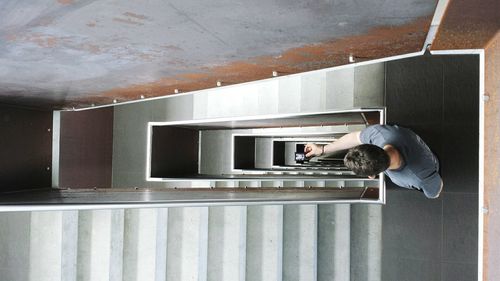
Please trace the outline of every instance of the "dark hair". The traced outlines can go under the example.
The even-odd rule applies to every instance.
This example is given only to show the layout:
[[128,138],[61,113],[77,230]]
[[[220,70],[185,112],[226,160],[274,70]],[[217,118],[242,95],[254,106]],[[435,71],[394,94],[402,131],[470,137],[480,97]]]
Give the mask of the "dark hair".
[[363,144],[350,149],[344,158],[344,162],[345,166],[351,170],[356,174],[362,176],[374,176],[384,171],[389,167],[390,163],[390,159],[388,154],[381,148],[375,145],[367,144]]

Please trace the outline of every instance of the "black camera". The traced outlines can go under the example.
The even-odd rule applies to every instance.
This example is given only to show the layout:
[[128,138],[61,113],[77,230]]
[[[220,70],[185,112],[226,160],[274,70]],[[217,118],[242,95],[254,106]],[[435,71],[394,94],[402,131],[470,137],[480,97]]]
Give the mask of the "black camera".
[[295,161],[298,163],[304,163],[304,162],[306,159],[305,153],[303,152],[295,152]]
[[306,154],[304,151],[305,145],[303,144],[296,144],[295,161],[300,164],[301,164],[308,160],[307,159],[305,155]]

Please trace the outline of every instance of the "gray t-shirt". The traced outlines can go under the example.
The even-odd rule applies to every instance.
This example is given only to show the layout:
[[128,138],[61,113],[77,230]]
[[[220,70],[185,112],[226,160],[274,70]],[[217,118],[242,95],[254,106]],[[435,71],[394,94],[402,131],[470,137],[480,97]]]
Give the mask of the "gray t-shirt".
[[392,145],[399,151],[403,158],[402,166],[396,170],[386,170],[384,173],[397,185],[405,188],[422,190],[427,198],[435,198],[439,195],[441,187],[441,178],[439,174],[439,163],[436,157],[422,139],[411,130],[397,126],[383,125],[371,125],[360,132],[360,141],[365,144],[372,144],[382,148],[388,144]]

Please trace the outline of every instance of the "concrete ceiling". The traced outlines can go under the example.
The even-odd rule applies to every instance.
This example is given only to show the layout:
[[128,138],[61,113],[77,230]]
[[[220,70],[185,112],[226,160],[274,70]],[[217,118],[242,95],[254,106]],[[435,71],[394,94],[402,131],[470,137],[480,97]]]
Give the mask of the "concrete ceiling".
[[0,102],[52,108],[108,103],[115,99],[121,101],[153,96],[172,94],[174,90],[188,91],[214,87],[217,80],[226,84],[237,83],[270,77],[273,70],[286,74],[333,66],[348,63],[348,54],[354,54],[359,61],[418,51],[422,48],[436,5],[436,0],[308,0],[210,0],[172,0],[125,1],[107,0],[2,0],[0,4]]

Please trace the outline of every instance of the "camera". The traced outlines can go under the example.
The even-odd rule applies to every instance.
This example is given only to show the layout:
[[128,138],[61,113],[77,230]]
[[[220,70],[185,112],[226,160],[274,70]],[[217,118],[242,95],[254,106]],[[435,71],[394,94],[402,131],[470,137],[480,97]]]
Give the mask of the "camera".
[[296,163],[301,164],[308,160],[305,155],[306,154],[304,151],[305,145],[303,144],[296,144],[296,146],[295,159]]
[[304,163],[304,162],[306,159],[305,153],[303,152],[295,152],[295,161],[298,163]]

